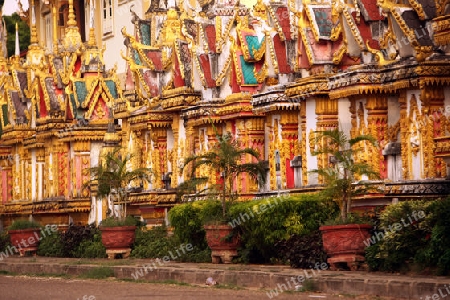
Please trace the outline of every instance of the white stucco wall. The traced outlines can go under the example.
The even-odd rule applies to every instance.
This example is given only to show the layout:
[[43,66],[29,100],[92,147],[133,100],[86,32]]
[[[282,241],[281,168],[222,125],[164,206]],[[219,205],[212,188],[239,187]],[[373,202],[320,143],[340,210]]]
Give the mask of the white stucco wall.
[[[412,161],[411,178],[414,179],[421,179],[422,177],[421,172],[422,174],[422,152],[420,149],[417,155],[412,155]],[[411,91],[407,91],[406,95],[407,103],[407,111],[409,115],[411,104],[411,100],[413,95],[415,95],[416,100],[419,113],[420,113],[421,107],[420,94],[420,90],[409,90]],[[419,140],[420,144],[422,143],[422,139],[420,135]]]
[[341,130],[348,136],[350,135],[351,125],[352,127],[351,120],[351,114],[349,109],[350,105],[350,102],[348,98],[344,98],[337,100],[338,102],[338,107],[339,125],[339,129]]
[[[124,39],[120,30],[125,26],[127,33],[134,34],[134,26],[131,21],[132,17],[130,11],[130,7],[133,7],[134,12],[142,19],[144,19],[145,10],[148,8],[148,0],[139,0],[121,1],[120,6],[117,0],[116,0],[112,2],[114,6],[113,19],[113,33],[102,37],[102,43],[107,47],[104,53],[106,68],[107,70],[113,68],[116,62],[117,64],[117,74],[124,74],[126,70],[126,65],[125,60],[122,59],[120,51],[126,52],[126,48],[124,44]],[[102,1],[96,1],[96,13],[102,15]],[[97,24],[94,26],[102,26],[101,24]]]
[[[97,197],[91,197],[91,208],[88,220],[88,224],[91,224],[96,222],[100,222],[102,219],[102,204],[101,200],[97,199]],[[100,153],[103,143],[96,142],[92,142],[91,145],[90,166],[93,167],[97,166],[99,162],[99,157]]]
[[[169,151],[173,149],[174,145],[174,137],[173,132],[171,128],[170,127],[167,131],[167,151]],[[173,172],[173,170],[172,161],[168,160],[167,162],[167,166],[168,172]]]
[[450,116],[450,87],[446,87],[448,88],[444,88],[444,107],[442,108],[444,113],[447,117]]
[[[309,136],[310,130],[316,131],[316,123],[317,121],[315,117],[315,99],[311,98],[306,100],[306,141],[307,170],[309,171],[317,168],[317,156],[312,156],[310,151],[309,144]],[[313,173],[308,173],[308,184],[317,184],[318,182],[317,174]]]
[[388,97],[387,101],[388,107],[388,112],[387,110],[388,116],[388,125],[395,125],[400,119],[400,106],[398,102],[398,97]]
[[32,166],[31,170],[32,176],[31,174],[32,179],[31,184],[32,191],[31,192],[32,202],[36,201],[37,194],[36,177],[36,172],[37,168],[36,167],[36,150],[34,149],[32,150],[31,151],[31,162]]

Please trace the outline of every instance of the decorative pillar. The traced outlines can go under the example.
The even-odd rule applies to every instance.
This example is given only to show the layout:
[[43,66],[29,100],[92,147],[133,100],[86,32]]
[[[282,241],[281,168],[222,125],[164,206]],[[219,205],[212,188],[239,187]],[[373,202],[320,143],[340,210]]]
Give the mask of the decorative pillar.
[[69,197],[68,180],[68,176],[69,172],[68,165],[68,159],[69,161],[68,153],[69,151],[67,143],[58,142],[55,147],[54,154],[55,176],[55,186],[56,196],[62,196]]
[[12,201],[13,197],[12,192],[12,162],[9,158],[14,156],[10,155],[8,159],[4,159],[0,160],[0,172],[1,176],[0,181],[1,201],[2,199],[1,203],[4,204]]
[[300,105],[300,111],[301,143],[302,167],[302,185],[305,186],[308,184],[308,178],[307,157],[307,149],[309,149],[309,144],[307,144],[306,133],[307,129],[306,122],[306,101],[302,101]]
[[384,95],[372,95],[367,98],[366,107],[368,111],[368,120],[369,134],[377,140],[379,147],[369,146],[368,151],[370,159],[367,161],[372,167],[375,172],[379,173],[382,179],[387,178],[387,162],[382,154],[382,150],[387,143],[387,130],[388,126],[387,121],[387,97]]
[[446,164],[442,158],[435,158],[434,154],[436,146],[434,138],[446,135],[445,134],[444,125],[442,121],[446,118],[443,114],[445,94],[442,86],[421,85],[421,92],[420,99],[422,103],[422,114],[424,117],[422,126],[425,128],[422,130],[423,150],[423,158],[424,178],[445,178],[447,174]]
[[282,188],[281,170],[282,168],[281,163],[282,163],[280,150],[281,150],[280,128],[278,119],[274,119],[272,115],[268,114],[266,122],[268,124],[269,132],[269,152],[268,159],[269,157],[270,177],[270,190],[277,190]]
[[160,128],[152,128],[152,137],[154,144],[154,150],[152,156],[155,168],[154,167],[156,177],[155,188],[159,189],[163,188],[162,181],[162,177],[167,171],[167,129],[164,127]]
[[90,142],[77,141],[74,145],[74,156],[73,160],[72,181],[73,186],[72,195],[74,198],[85,197],[89,197],[89,190],[86,184],[90,179],[90,175],[89,171],[90,167]]
[[[223,134],[222,133],[222,131],[220,127],[219,128],[212,124],[206,129],[207,143],[208,150],[209,150],[218,142],[216,134],[217,135]],[[220,173],[219,173],[215,170],[211,168],[207,171],[209,172],[208,177],[209,177],[208,184],[213,185],[223,184],[222,178]],[[199,138],[200,142],[203,138]],[[206,153],[206,149],[205,148],[205,151],[201,151]],[[202,167],[205,168],[207,167]]]
[[[316,130],[319,131],[333,130],[339,127],[338,114],[338,104],[337,100],[332,100],[327,97],[329,96],[317,96],[315,100],[316,106],[316,114],[317,124]],[[317,164],[317,169],[325,168],[328,164],[329,158],[327,154],[322,154],[317,157],[318,166]],[[319,174],[318,181],[320,184],[323,183],[323,178]],[[326,141],[322,140],[320,146],[323,147]],[[310,140],[310,143],[315,141]]]
[[411,179],[411,161],[410,163],[411,152],[410,137],[409,130],[410,124],[408,116],[407,107],[406,91],[401,91],[399,97],[398,101],[400,105],[400,125],[401,147],[402,173],[402,177],[406,180]]
[[179,150],[179,142],[178,144],[179,136],[179,128],[180,118],[179,114],[174,114],[173,117],[172,125],[172,129],[174,141],[173,147],[171,151],[172,174],[171,179],[171,186],[172,188],[176,188],[178,184],[178,176],[179,163],[178,165],[180,151]]
[[[258,151],[260,155],[259,159],[264,159],[265,155],[264,148],[264,130],[265,120],[262,118],[252,118],[254,119],[247,120],[246,124],[248,140],[248,147],[252,148]],[[251,181],[249,185],[249,192],[258,192],[258,185],[256,181]]]
[[290,162],[296,155],[300,155],[300,146],[298,136],[298,111],[287,111],[282,113],[281,118],[281,125],[282,133],[281,131],[282,141],[282,148],[281,152],[283,176],[285,179],[286,184],[286,188],[291,189],[295,187],[294,174],[294,168],[290,166]]
[[36,150],[36,199],[37,201],[41,201],[43,200],[44,190],[44,168],[45,156],[45,152],[44,148],[39,148],[37,149]]
[[[195,154],[195,145],[194,128],[192,125],[192,121],[187,123],[186,131],[185,146],[185,153],[184,158],[186,158],[190,156]],[[184,168],[184,178],[188,178],[190,176],[191,172],[191,166]]]

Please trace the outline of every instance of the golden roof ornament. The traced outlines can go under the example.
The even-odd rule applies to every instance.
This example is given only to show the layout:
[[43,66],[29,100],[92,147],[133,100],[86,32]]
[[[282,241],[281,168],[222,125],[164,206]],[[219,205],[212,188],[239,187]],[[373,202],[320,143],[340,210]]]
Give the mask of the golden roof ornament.
[[79,54],[82,43],[81,36],[79,32],[75,18],[75,15],[73,5],[73,0],[69,0],[69,13],[67,25],[65,36],[63,42],[63,51],[70,53],[75,53]]
[[181,37],[181,22],[178,16],[178,12],[173,8],[169,8],[167,12],[167,18],[165,21],[161,32],[162,42],[161,44],[167,46],[172,46],[174,42],[176,39]]
[[253,9],[253,13],[254,17],[258,17],[264,20],[267,20],[267,13],[266,6],[263,2],[263,0],[257,0],[257,2],[254,6]]
[[30,44],[28,48],[26,66],[32,66],[42,68],[44,64],[45,58],[45,51],[38,43],[35,10],[35,1],[31,0],[30,6],[31,10],[31,29]]
[[90,0],[90,22],[89,39],[84,48],[83,55],[83,62],[82,71],[87,72],[85,71],[94,72],[103,72],[105,63],[104,64],[103,55],[105,48],[99,49],[97,45],[96,40],[94,29],[94,10],[95,6],[92,0]]

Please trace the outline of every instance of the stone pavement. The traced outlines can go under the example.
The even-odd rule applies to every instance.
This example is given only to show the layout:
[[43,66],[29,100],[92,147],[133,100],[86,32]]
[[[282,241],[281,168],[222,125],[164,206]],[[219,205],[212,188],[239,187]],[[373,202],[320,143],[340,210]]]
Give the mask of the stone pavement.
[[204,285],[208,276],[220,284],[243,287],[251,289],[280,290],[294,290],[300,281],[306,280],[313,283],[314,289],[326,293],[352,295],[369,295],[402,299],[437,300],[443,299],[450,295],[450,277],[426,276],[409,276],[397,274],[378,273],[357,271],[334,271],[315,269],[294,269],[287,266],[273,265],[207,264],[181,263],[169,261],[142,259],[118,259],[114,260],[102,259],[79,259],[11,256],[0,260],[0,272],[16,274],[61,275],[77,276],[85,273],[94,268],[103,267],[111,267],[114,271],[114,276],[118,279],[132,279],[144,281],[174,281],[197,285]]

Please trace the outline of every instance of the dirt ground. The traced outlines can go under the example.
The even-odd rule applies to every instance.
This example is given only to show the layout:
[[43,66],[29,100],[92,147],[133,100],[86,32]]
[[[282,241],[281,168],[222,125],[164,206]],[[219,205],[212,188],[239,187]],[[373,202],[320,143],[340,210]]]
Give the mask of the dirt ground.
[[355,299],[360,300],[395,300],[391,299],[371,296],[333,295],[329,295],[321,293],[293,292],[283,292],[276,295],[272,292],[271,297],[267,294],[270,291],[247,290],[237,290],[232,287],[212,286],[190,286],[186,285],[134,282],[111,280],[93,280],[69,279],[49,277],[10,276],[4,275],[0,275],[0,299],[9,300],[67,300],[71,299],[78,300],[144,299],[161,300],[173,300],[177,299],[188,300],[213,300],[246,299],[252,300],[267,299],[274,299],[281,300],[285,299],[310,300],[320,299],[335,300]]

